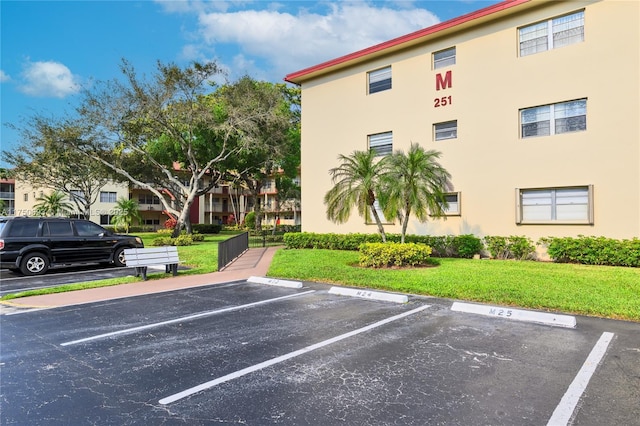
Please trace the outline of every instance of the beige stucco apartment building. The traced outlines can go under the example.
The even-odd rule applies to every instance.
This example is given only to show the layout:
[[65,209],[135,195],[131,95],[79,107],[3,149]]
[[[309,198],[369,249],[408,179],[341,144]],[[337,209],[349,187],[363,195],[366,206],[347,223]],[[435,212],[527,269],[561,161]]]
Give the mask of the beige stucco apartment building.
[[[571,1],[511,0],[285,76],[288,81],[302,86],[302,203],[305,217],[303,232],[376,232],[376,227],[354,213],[347,223],[339,226],[327,220],[323,196],[332,187],[328,170],[338,165],[337,155],[374,148],[381,156],[396,150],[407,151],[411,142],[442,152],[440,163],[451,173],[454,190],[449,196],[449,213],[446,220],[434,218],[423,224],[412,220],[407,233],[439,235],[472,233],[478,235],[525,235],[530,237],[591,235],[621,238],[640,237],[640,1]],[[385,226],[386,231],[400,233],[398,220]]]

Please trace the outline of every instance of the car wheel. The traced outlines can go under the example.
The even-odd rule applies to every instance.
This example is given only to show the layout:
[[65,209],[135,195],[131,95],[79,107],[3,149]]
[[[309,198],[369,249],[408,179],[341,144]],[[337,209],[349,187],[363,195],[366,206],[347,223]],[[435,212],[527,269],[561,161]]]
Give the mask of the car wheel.
[[46,273],[49,268],[49,260],[45,254],[35,252],[37,253],[30,253],[24,256],[21,262],[20,271],[25,275],[40,275]]
[[122,267],[126,266],[126,264],[124,252],[125,248],[124,247],[120,247],[116,251],[115,250],[113,264],[114,262],[115,266]]

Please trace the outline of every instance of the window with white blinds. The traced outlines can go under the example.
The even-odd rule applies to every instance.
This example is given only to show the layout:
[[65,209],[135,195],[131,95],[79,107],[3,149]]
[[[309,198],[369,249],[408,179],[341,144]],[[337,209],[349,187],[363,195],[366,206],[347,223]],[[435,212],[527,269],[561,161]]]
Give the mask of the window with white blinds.
[[586,99],[577,100],[529,108],[520,110],[521,130],[521,137],[525,138],[537,136],[543,136],[571,132],[582,131],[586,131]]
[[569,187],[534,189],[517,189],[517,195],[519,199],[518,218],[518,223],[552,223],[556,222],[593,224],[593,191],[592,186],[581,186],[579,187]]
[[436,69],[445,67],[456,64],[456,49],[457,48],[454,47],[433,53],[433,68]]
[[520,56],[526,56],[584,41],[584,10],[571,14],[558,17],[524,27],[519,29]]
[[375,152],[377,156],[382,156],[387,155],[392,153],[393,149],[393,136],[392,132],[386,132],[382,133],[374,134],[368,136],[369,149]]
[[101,191],[99,197],[100,202],[111,203],[116,203],[117,201],[117,194],[118,193],[114,192]]
[[440,123],[434,124],[434,140],[438,141],[440,140],[453,139],[457,138],[457,120]]
[[392,88],[392,77],[391,66],[389,66],[384,68],[369,72],[368,75],[368,86],[369,94],[371,94],[382,91],[387,90]]
[[455,193],[451,193],[445,194],[445,199],[447,203],[447,207],[443,208],[445,215],[461,215],[460,202],[460,192]]

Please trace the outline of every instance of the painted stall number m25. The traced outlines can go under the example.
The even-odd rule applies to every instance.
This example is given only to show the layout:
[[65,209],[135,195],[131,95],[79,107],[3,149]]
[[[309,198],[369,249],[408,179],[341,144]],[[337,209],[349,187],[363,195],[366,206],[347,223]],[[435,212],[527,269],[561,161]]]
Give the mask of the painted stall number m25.
[[[452,87],[452,71],[450,70],[444,74],[444,76],[440,73],[436,74],[436,91],[448,89]],[[444,97],[434,98],[434,107],[443,107],[452,104],[452,96],[442,96]]]
[[492,315],[504,317],[510,317],[514,314],[512,310],[504,309],[498,309],[492,308],[489,310],[489,314]]

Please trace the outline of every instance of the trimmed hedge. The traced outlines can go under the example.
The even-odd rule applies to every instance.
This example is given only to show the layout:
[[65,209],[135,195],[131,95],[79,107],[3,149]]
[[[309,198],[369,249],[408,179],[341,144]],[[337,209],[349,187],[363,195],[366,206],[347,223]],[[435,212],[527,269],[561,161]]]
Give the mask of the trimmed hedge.
[[[547,246],[547,253],[552,260],[559,263],[577,263],[593,265],[640,267],[640,239],[618,240],[602,237],[591,237],[579,236],[578,238],[564,237],[541,238],[536,244]],[[535,259],[535,244],[526,236],[487,236],[482,239],[470,234],[455,236],[406,235],[405,242],[424,244],[432,249],[431,257],[455,257],[470,258],[486,249],[494,259]],[[301,232],[303,233],[285,233],[283,241],[287,248],[294,249],[307,248],[356,251],[363,243],[381,243],[381,237],[377,234],[363,234],[359,233],[343,234],[324,234]],[[387,234],[387,243],[399,243],[400,234]]]
[[216,224],[192,224],[192,229],[194,233],[207,234],[219,234],[222,229],[222,225]]
[[544,238],[540,240],[540,244],[547,245],[547,253],[553,261],[561,263],[578,263],[592,265],[627,266],[628,267],[640,267],[640,239],[636,238],[629,240],[618,240],[602,237],[595,237],[579,236],[578,238],[566,237],[554,237]]
[[[381,237],[377,234],[364,234],[360,233],[340,234],[329,233],[323,234],[302,232],[285,234],[283,240],[287,248],[298,249],[307,248],[356,251],[363,243],[382,243]],[[404,243],[419,243],[431,247],[433,257],[455,257],[472,258],[475,254],[479,254],[483,247],[481,239],[470,234],[456,236],[435,236],[407,235]],[[387,234],[387,243],[399,243],[401,239],[400,234]]]
[[359,262],[361,266],[378,268],[387,267],[420,266],[434,263],[430,256],[432,251],[430,247],[424,244],[416,243],[383,243],[365,243],[361,245],[359,249],[360,255]]

